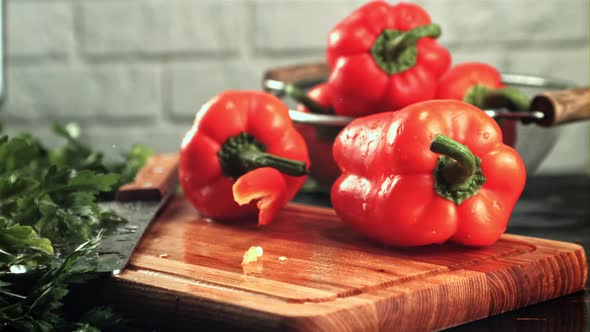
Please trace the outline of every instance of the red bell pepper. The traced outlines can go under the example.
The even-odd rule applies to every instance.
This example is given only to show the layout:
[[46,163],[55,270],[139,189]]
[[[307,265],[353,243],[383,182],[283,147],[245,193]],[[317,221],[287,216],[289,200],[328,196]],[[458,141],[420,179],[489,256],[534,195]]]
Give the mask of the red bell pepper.
[[[340,172],[332,156],[332,148],[334,139],[340,130],[340,127],[317,126],[300,123],[295,125],[297,129],[303,136],[308,146],[312,165],[310,171],[313,178],[321,185],[327,186],[329,188],[334,181],[339,176]],[[287,85],[286,92],[290,97],[299,102],[297,106],[297,110],[304,113],[327,114],[334,114],[332,106],[332,92],[331,87],[327,84],[323,83],[315,86],[306,93],[306,92],[293,85]]]
[[529,97],[516,88],[505,86],[502,82],[502,78],[500,72],[496,69],[488,64],[476,62],[468,62],[460,64],[454,66],[441,77],[438,83],[436,99],[449,99],[462,100],[480,108],[505,107],[515,110],[526,111],[529,106]]
[[418,5],[406,3],[391,5],[384,1],[372,1],[360,7],[336,25],[330,33],[326,55],[326,59],[331,71],[329,81],[334,91],[334,109],[337,114],[355,117],[386,111],[393,111],[416,102],[435,98],[437,80],[450,66],[451,56],[448,51],[437,43],[435,39],[442,33],[439,26],[431,23],[431,19],[427,12]]
[[258,224],[263,225],[270,223],[281,207],[294,197],[296,193],[305,182],[309,160],[307,148],[304,140],[295,129],[289,116],[287,106],[277,98],[267,93],[252,91],[228,91],[218,95],[206,103],[197,114],[193,126],[184,137],[181,148],[179,162],[179,181],[186,197],[203,215],[218,219],[233,219],[255,214],[259,209]]
[[[502,78],[500,72],[495,68],[485,63],[473,62],[469,62],[456,65],[441,77],[438,83],[436,99],[452,99],[464,101],[483,109],[499,107],[505,107],[513,110],[526,111],[529,107],[529,98],[525,94],[514,88],[505,86],[502,82]],[[499,121],[501,127],[503,132],[504,143],[514,147],[516,140],[516,121],[511,121]]]
[[285,91],[288,96],[298,102],[297,111],[319,114],[335,114],[332,106],[333,102],[333,89],[328,83],[322,83],[315,86],[307,92],[304,91],[295,85],[290,84],[286,86]]
[[334,157],[343,173],[332,187],[331,198],[334,209],[344,222],[373,239],[385,244],[397,246],[417,246],[441,243],[449,241],[470,246],[483,246],[493,244],[504,233],[513,208],[523,189],[526,177],[524,164],[517,151],[501,142],[502,134],[496,122],[479,109],[464,102],[451,100],[433,100],[415,104],[398,111],[381,113],[356,119],[339,134],[334,145]]

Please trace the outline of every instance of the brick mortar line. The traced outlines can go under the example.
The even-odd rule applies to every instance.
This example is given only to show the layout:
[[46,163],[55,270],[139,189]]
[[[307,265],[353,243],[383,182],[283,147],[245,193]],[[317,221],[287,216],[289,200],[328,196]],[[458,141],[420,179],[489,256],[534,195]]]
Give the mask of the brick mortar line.
[[255,16],[256,2],[252,0],[246,0],[240,4],[243,8],[245,17],[243,31],[240,33],[241,37],[237,51],[223,52],[190,52],[193,54],[198,54],[198,57],[190,57],[189,52],[187,57],[172,57],[168,60],[175,60],[174,63],[166,63],[162,71],[161,85],[162,101],[162,120],[165,125],[172,125],[192,122],[193,116],[183,116],[174,113],[174,105],[172,97],[172,76],[170,68],[175,65],[196,63],[203,60],[232,61],[242,61],[247,62],[256,60],[253,46],[256,34],[253,23]]
[[9,127],[13,129],[12,127],[18,127],[24,125],[33,125],[32,122],[40,120],[44,120],[38,115],[40,114],[35,114],[26,118],[20,117],[12,113],[8,113],[0,108],[0,121],[4,126],[5,128]]
[[[516,46],[516,44],[507,43],[489,44],[474,44],[452,43],[443,43],[442,46],[455,51],[496,51],[500,49],[506,52],[539,51],[548,51],[553,52],[568,51],[572,51],[588,49],[588,43],[582,44],[578,42],[574,43],[562,44],[556,49],[555,45],[547,43],[531,44],[524,46]],[[325,49],[319,48],[295,48],[293,49],[255,49],[256,60],[266,60],[286,58],[292,58],[298,56],[319,56],[323,58]]]
[[61,65],[68,65],[69,63],[67,54],[46,54],[44,55],[23,54],[19,55],[6,55],[6,67],[31,66],[39,66],[60,64]]
[[[297,56],[308,57],[323,57],[325,50],[321,48],[296,48],[292,49],[254,49],[252,55],[248,57],[238,53],[193,52],[170,54],[163,53],[159,54],[110,54],[106,55],[77,57],[77,61],[71,61],[73,56],[65,54],[35,54],[7,55],[7,66],[54,65],[64,64],[85,65],[89,66],[96,65],[119,64],[162,64],[169,65],[190,63],[203,60],[230,61],[250,61],[269,60],[285,58],[292,58]],[[589,44],[576,41],[571,43],[554,44],[544,43],[521,45],[503,43],[493,44],[453,43],[444,43],[443,46],[452,49],[456,47],[456,51],[491,51],[500,48],[506,52],[519,51],[545,51],[554,52],[583,50],[589,48]],[[560,46],[556,50],[555,46]]]
[[159,105],[157,113],[156,111],[156,116],[151,118],[151,122],[155,123],[155,124],[167,121],[166,120],[165,111],[165,107],[166,101],[165,103],[164,86],[164,73],[165,69],[162,63],[161,63],[154,68],[157,72],[157,78],[159,98]]
[[256,35],[256,31],[255,27],[253,23],[256,18],[255,11],[256,13],[256,1],[252,0],[247,0],[242,4],[244,11],[245,23],[244,30],[242,34],[243,39],[240,44],[239,51],[242,59],[247,60],[252,59],[255,54],[254,49]]
[[441,44],[446,47],[451,48],[456,47],[467,50],[478,49],[482,49],[489,50],[498,47],[507,47],[511,50],[553,50],[557,47],[568,50],[577,49],[588,47],[589,43],[588,38],[577,38],[573,39],[564,39],[543,41],[543,40],[504,41],[495,41],[491,42],[481,41],[470,41],[466,42],[454,41],[442,41]]
[[159,121],[151,117],[132,116],[114,117],[95,117],[97,116],[89,117],[63,116],[38,114],[34,117],[22,118],[10,113],[3,114],[4,112],[0,109],[0,122],[8,122],[12,125],[27,127],[27,125],[38,126],[37,124],[32,124],[30,120],[43,120],[63,124],[73,122],[82,125],[94,124],[95,125],[102,125],[105,127],[129,128],[133,125],[156,125]]
[[70,51],[72,58],[72,63],[79,65],[84,65],[85,63],[82,53],[83,41],[82,35],[83,25],[83,21],[84,17],[82,8],[79,0],[69,0],[71,1],[73,20],[72,25],[74,40],[74,45]]
[[[133,131],[132,135],[137,133],[154,131],[159,132],[168,132],[173,133],[182,132],[178,136],[183,136],[185,132],[189,130],[193,122],[171,123],[156,123],[137,125],[131,126],[127,124],[121,124],[117,122],[111,124],[92,122],[69,121],[65,122],[58,122],[61,124],[65,124],[69,122],[73,122],[79,125],[82,134],[90,132],[110,132],[124,130],[128,130]],[[5,126],[10,131],[15,133],[24,132],[29,132],[35,130],[40,130],[39,125],[30,122],[22,121],[15,121],[10,123],[10,126]],[[48,123],[42,130],[47,130],[47,134],[51,132],[52,123]],[[129,142],[131,144],[142,143],[144,142]],[[0,122],[3,122],[3,120],[0,115]],[[180,145],[180,138],[177,144]]]
[[209,52],[205,51],[188,51],[186,52],[165,52],[143,53],[139,52],[127,53],[115,53],[98,55],[92,54],[83,54],[86,64],[90,65],[108,63],[127,63],[131,61],[142,63],[161,63],[170,64],[171,62],[178,63],[197,60],[218,60],[223,61],[240,59],[240,55],[236,52],[217,52],[213,51]]
[[162,107],[161,112],[161,119],[166,123],[172,122],[171,117],[173,113],[172,88],[172,75],[170,71],[170,65],[168,64],[162,68],[161,72],[160,83],[161,87],[160,88]]

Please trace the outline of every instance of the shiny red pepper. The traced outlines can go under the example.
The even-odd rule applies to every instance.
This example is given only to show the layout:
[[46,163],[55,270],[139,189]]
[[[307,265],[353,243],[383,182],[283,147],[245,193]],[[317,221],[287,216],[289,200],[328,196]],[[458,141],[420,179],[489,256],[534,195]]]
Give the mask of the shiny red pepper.
[[360,7],[336,25],[329,35],[326,59],[331,71],[329,80],[334,92],[334,109],[337,114],[355,117],[386,111],[393,111],[413,103],[435,98],[437,79],[449,68],[451,61],[450,53],[434,40],[442,33],[439,26],[431,23],[431,19],[427,12],[418,5],[407,3],[391,5],[384,1],[372,1]]
[[504,88],[502,81],[500,72],[495,68],[488,64],[475,62],[468,62],[459,64],[454,66],[440,78],[437,90],[437,99],[448,99],[463,100],[473,89],[475,85],[484,86],[493,89]]
[[449,241],[471,246],[483,246],[493,244],[504,233],[513,208],[523,189],[526,177],[525,166],[519,154],[512,148],[502,143],[502,134],[496,122],[479,109],[464,102],[451,100],[433,100],[415,104],[398,111],[381,113],[356,119],[339,134],[335,142],[333,155],[343,173],[333,185],[331,195],[333,207],[342,220],[360,232],[381,243],[397,246],[417,246],[442,243]]
[[[329,188],[340,172],[332,156],[332,148],[334,139],[341,129],[340,127],[322,126],[317,126],[300,123],[295,125],[297,129],[303,136],[308,146],[310,152],[311,164],[310,172],[313,178],[320,184]],[[306,92],[293,85],[288,85],[285,92],[293,99],[298,101],[297,110],[304,113],[327,114],[334,114],[332,106],[333,94],[330,85],[323,83],[315,86],[306,93]]]
[[[526,111],[529,107],[529,98],[522,92],[512,87],[508,87],[503,84],[500,72],[492,66],[484,63],[476,62],[466,62],[454,66],[439,79],[437,90],[436,99],[450,99],[461,100],[483,109],[504,107],[513,110]],[[503,120],[499,122],[503,132],[504,143],[515,147],[516,137],[516,121]]]
[[304,140],[295,129],[289,116],[287,106],[277,98],[267,93],[252,91],[227,91],[216,96],[206,103],[197,114],[193,125],[184,138],[181,147],[179,165],[179,181],[185,195],[201,214],[218,219],[234,219],[255,214],[259,210],[258,225],[269,224],[283,205],[290,201],[306,180],[307,168],[309,161],[307,148]]

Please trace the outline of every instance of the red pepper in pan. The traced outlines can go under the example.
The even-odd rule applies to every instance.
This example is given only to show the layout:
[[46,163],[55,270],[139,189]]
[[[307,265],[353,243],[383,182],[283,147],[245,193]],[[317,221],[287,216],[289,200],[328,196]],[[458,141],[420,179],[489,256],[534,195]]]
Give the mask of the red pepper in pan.
[[[295,127],[303,136],[308,146],[312,165],[310,169],[312,177],[320,184],[330,186],[339,174],[339,170],[332,156],[332,148],[334,139],[341,128],[337,127],[321,126],[317,126],[299,123]],[[332,105],[333,94],[330,85],[323,83],[315,86],[306,93],[306,92],[293,85],[286,86],[286,93],[295,100],[298,101],[297,110],[301,112],[320,114],[334,114]]]
[[186,197],[203,215],[218,219],[234,219],[258,213],[258,225],[269,224],[283,205],[290,201],[306,180],[307,168],[309,164],[308,153],[305,141],[295,129],[289,116],[287,106],[277,98],[267,93],[252,91],[228,91],[218,95],[207,102],[197,114],[193,125],[184,138],[181,147],[179,165],[179,181]]
[[513,208],[523,189],[526,177],[525,166],[519,154],[512,148],[502,143],[502,133],[496,122],[478,108],[460,101],[448,100],[434,100],[414,104],[396,112],[385,112],[356,119],[339,134],[334,145],[333,155],[343,174],[334,183],[331,193],[333,207],[342,220],[360,232],[379,242],[396,246],[417,246],[441,243],[449,241],[471,246],[483,246],[493,244],[504,233]]
[[[495,68],[485,63],[473,62],[468,62],[454,66],[439,79],[437,90],[436,99],[450,99],[461,100],[483,109],[503,107],[513,110],[525,111],[529,109],[529,97],[514,87],[508,87],[503,84],[500,72]],[[504,143],[509,145],[514,146],[516,138],[516,121],[499,121],[504,134]]]
[[327,62],[331,70],[329,80],[334,92],[334,109],[337,114],[355,117],[386,111],[393,111],[413,103],[435,98],[437,79],[449,68],[451,61],[450,53],[436,42],[435,38],[440,37],[441,31],[439,26],[431,23],[431,19],[428,13],[418,5],[407,3],[391,5],[384,1],[372,1],[360,7],[336,25],[330,33],[326,55]]

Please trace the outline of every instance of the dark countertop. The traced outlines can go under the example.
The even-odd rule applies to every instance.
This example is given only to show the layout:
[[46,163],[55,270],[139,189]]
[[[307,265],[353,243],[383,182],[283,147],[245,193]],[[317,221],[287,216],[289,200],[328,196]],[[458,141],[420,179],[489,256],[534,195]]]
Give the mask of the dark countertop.
[[[590,244],[590,176],[586,175],[546,175],[529,177],[525,189],[513,212],[508,229],[509,233],[551,239],[581,244],[584,248],[588,260]],[[587,279],[585,291],[580,292],[549,301],[484,319],[447,330],[452,332],[475,331],[590,331],[590,284]],[[329,206],[329,199],[322,195],[300,194],[294,199],[299,202]]]

